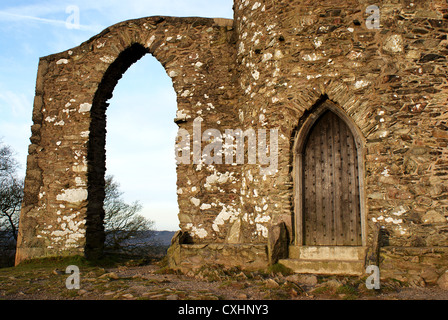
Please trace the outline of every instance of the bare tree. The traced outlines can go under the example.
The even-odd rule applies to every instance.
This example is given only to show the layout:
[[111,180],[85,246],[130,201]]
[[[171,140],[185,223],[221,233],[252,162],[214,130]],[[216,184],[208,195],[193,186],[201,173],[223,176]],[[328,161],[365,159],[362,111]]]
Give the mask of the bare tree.
[[1,215],[0,220],[0,230],[2,230],[9,234],[9,238],[17,240],[17,232],[19,220],[19,215],[21,207],[23,196],[23,180],[13,177],[7,180],[9,181],[3,183],[0,189],[0,211]]
[[12,148],[6,145],[0,140],[0,245],[2,254],[0,258],[2,266],[4,264],[8,265],[12,262],[8,260],[13,259],[17,237],[17,233],[19,221],[19,216],[23,195],[23,179],[17,177],[17,171],[19,165],[15,158],[15,154]]
[[0,140],[0,230],[4,232],[8,232],[11,238],[17,240],[17,232],[19,216],[23,194],[23,180],[17,177],[17,171],[19,165],[15,158],[15,154],[12,148],[6,145]]
[[19,165],[15,158],[14,159],[15,154],[13,150],[10,146],[4,144],[2,140],[0,140],[0,182],[3,183],[3,180],[7,178],[15,175],[18,167]]
[[151,241],[154,235],[153,228],[155,223],[139,214],[142,208],[141,204],[138,201],[131,204],[126,204],[122,198],[123,193],[119,189],[119,184],[115,182],[113,176],[108,175],[105,180],[105,196],[104,205],[105,215],[104,222],[106,237],[105,246],[106,250],[116,252],[122,252],[136,254],[141,254],[147,252],[154,243]]

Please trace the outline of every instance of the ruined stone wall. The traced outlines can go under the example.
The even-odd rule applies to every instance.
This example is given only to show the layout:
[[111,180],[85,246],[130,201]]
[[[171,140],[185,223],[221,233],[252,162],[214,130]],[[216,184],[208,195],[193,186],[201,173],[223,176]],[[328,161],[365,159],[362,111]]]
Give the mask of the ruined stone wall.
[[[152,54],[164,67],[171,78],[178,97],[178,111],[173,117],[181,127],[189,130],[196,116],[203,116],[203,127],[216,127],[218,123],[226,124],[233,121],[234,96],[232,92],[232,36],[232,20],[218,19],[152,17],[143,19],[122,22],[109,28],[76,48],[40,59],[34,105],[31,144],[29,148],[25,194],[21,216],[17,255],[16,262],[33,257],[56,255],[83,254],[87,250],[101,250],[103,236],[102,231],[102,200],[104,193],[105,154],[104,149],[105,123],[105,109],[116,83],[129,66],[146,53]],[[223,203],[228,200],[219,191],[206,193],[201,186],[208,175],[216,173],[212,169],[201,171],[193,165],[178,167],[178,188],[181,229],[190,231],[194,238],[204,238],[208,235],[202,227],[209,217],[200,213],[200,205],[193,198]]]
[[[362,175],[363,237],[365,246],[424,248],[448,247],[448,160],[447,59],[448,4],[442,0],[418,1],[380,1],[380,28],[367,28],[369,0],[302,0],[280,1],[234,0],[235,21],[194,18],[168,18],[156,17],[124,22],[111,27],[77,48],[41,59],[37,81],[32,133],[18,248],[18,261],[34,256],[68,254],[84,251],[86,227],[91,220],[92,234],[101,234],[101,204],[104,167],[104,113],[116,79],[131,63],[147,51],[160,61],[173,81],[178,100],[177,125],[191,135],[183,153],[179,148],[175,151],[190,158],[191,163],[177,166],[180,232],[173,241],[173,263],[193,265],[216,261],[233,265],[261,265],[269,260],[266,249],[270,227],[285,222],[290,243],[294,243],[296,235],[295,215],[294,144],[302,123],[324,101],[331,101],[350,119],[362,143]],[[278,129],[278,154],[271,146],[269,151],[279,157],[273,172],[262,171],[272,163],[250,163],[247,145],[243,164],[215,163],[209,163],[199,154],[200,161],[194,161],[194,146],[204,148],[217,141],[227,145],[225,129],[265,130],[269,142],[273,137],[271,129]],[[208,129],[216,129],[195,140],[194,125],[201,124],[201,135]],[[385,265],[393,269],[393,255],[388,250]],[[101,236],[91,241],[93,249],[101,244]],[[376,236],[377,227],[381,228],[379,242]]]
[[448,245],[447,230],[447,92],[447,5],[445,1],[382,1],[379,5],[381,21],[379,30],[366,28],[368,1],[288,1],[282,2],[241,0],[235,2],[235,24],[238,32],[237,59],[240,74],[239,83],[242,93],[240,107],[247,125],[279,129],[279,157],[278,172],[275,176],[261,177],[255,168],[247,167],[243,175],[246,187],[251,192],[257,190],[257,196],[250,194],[245,201],[253,207],[262,201],[267,203],[265,214],[275,223],[282,221],[288,224],[293,238],[293,216],[294,209],[292,167],[292,149],[299,120],[322,99],[329,99],[338,105],[353,121],[362,133],[364,139],[365,167],[365,201],[367,212],[367,234],[371,234],[375,224],[380,224],[389,245],[404,246],[444,246]]

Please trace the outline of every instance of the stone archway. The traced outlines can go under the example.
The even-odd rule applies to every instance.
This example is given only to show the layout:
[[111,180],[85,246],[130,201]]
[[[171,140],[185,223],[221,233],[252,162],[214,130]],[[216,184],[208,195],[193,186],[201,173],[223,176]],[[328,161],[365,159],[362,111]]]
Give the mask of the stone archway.
[[[351,119],[338,105],[324,96],[304,117],[296,134],[293,151],[294,161],[294,195],[295,245],[338,245],[365,246],[367,241],[366,223],[364,155],[364,141],[362,133]],[[313,236],[306,241],[306,222],[316,228],[312,232]],[[348,211],[352,212],[348,217],[351,222],[347,224],[343,215]],[[306,170],[313,170],[319,174],[312,175],[307,174]],[[315,211],[310,217],[306,217],[306,211]],[[315,216],[317,211],[323,212],[321,217]],[[307,195],[313,195],[306,205]],[[345,226],[349,229],[354,234],[346,233]],[[314,225],[319,219],[321,226]],[[332,213],[328,215],[322,211],[329,211]],[[314,182],[314,187],[306,185]],[[336,172],[343,170],[346,172]]]
[[91,119],[87,159],[88,163],[88,203],[86,215],[86,257],[95,257],[100,255],[103,250],[104,240],[104,228],[103,224],[104,216],[104,212],[103,205],[104,199],[106,163],[106,152],[105,148],[106,138],[106,111],[109,104],[107,102],[112,96],[113,91],[119,80],[129,67],[150,51],[138,43],[134,43],[119,54],[115,61],[111,64],[105,73],[96,93],[93,100],[91,111]]
[[[104,143],[106,102],[119,78],[130,65],[147,53],[153,55],[162,65],[171,79],[177,96],[178,109],[176,122],[180,128],[189,129],[196,112],[211,115],[203,123],[209,127],[226,103],[231,92],[231,74],[216,78],[217,70],[230,66],[235,49],[228,45],[232,35],[232,20],[197,18],[151,17],[126,21],[112,26],[79,46],[61,53],[41,58],[39,64],[33,113],[32,133],[27,165],[27,173],[20,221],[16,259],[16,263],[31,258],[79,254],[94,257],[100,255],[104,236],[102,228],[104,188]],[[191,228],[190,192],[185,191],[182,195],[179,191],[180,222],[182,230]],[[178,175],[178,188],[187,190],[189,180],[184,180],[196,169],[186,166],[177,167]],[[234,118],[227,111],[227,121],[218,116],[224,124]],[[195,222],[199,225],[206,224],[199,215]],[[207,173],[203,172],[195,175],[206,177]],[[193,238],[203,234],[192,233]],[[226,89],[227,95],[219,94]],[[223,59],[222,52],[228,52]],[[201,198],[195,190],[196,197]],[[197,79],[201,79],[201,86]]]
[[363,269],[366,243],[366,219],[364,191],[364,163],[362,134],[353,122],[337,104],[324,97],[304,116],[295,138],[294,151],[294,241],[289,250],[289,258],[280,261],[299,273],[361,274]]
[[345,122],[331,110],[326,110],[319,117],[310,129],[306,137],[306,141],[301,152],[302,161],[300,170],[302,175],[301,188],[301,194],[296,205],[302,206],[302,233],[304,245],[342,245],[357,246],[362,244],[360,205],[360,196],[358,151],[353,134]]

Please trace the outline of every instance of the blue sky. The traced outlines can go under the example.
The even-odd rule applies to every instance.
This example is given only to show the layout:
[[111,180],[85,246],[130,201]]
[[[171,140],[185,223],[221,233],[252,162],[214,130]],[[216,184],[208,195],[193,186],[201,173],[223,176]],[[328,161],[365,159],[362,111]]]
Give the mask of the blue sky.
[[[32,110],[38,61],[40,57],[67,50],[77,46],[109,26],[124,20],[159,15],[184,17],[191,16],[233,18],[232,0],[82,0],[60,1],[3,0],[0,4],[0,138],[14,148],[21,166],[20,175],[25,176],[27,150],[29,143]],[[174,158],[174,139],[178,128],[173,121],[176,111],[176,100],[171,81],[160,64],[152,56],[147,55],[131,67],[124,75],[116,87],[108,109],[107,164],[108,174],[113,174],[120,185],[127,202],[140,201],[144,207],[142,213],[154,221],[157,230],[178,230],[175,163]],[[66,27],[75,22],[76,13],[79,13],[79,29]]]

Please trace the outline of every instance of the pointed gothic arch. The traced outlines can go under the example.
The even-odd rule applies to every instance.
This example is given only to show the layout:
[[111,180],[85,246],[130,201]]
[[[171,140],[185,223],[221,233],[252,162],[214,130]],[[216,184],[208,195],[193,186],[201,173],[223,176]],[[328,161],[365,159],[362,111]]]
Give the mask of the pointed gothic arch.
[[294,244],[300,246],[366,246],[365,220],[366,214],[364,188],[364,144],[362,134],[350,117],[336,104],[329,100],[320,101],[304,118],[296,135],[293,152],[294,156]]

